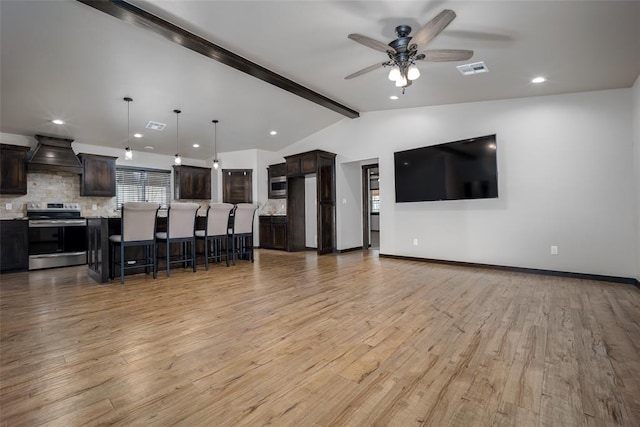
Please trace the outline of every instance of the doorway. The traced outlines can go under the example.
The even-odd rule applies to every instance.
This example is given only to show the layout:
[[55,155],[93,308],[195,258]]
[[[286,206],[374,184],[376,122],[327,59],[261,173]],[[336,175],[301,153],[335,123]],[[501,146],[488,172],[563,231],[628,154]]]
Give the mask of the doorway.
[[363,249],[379,249],[380,245],[380,210],[379,169],[378,164],[362,165],[362,175],[363,229]]

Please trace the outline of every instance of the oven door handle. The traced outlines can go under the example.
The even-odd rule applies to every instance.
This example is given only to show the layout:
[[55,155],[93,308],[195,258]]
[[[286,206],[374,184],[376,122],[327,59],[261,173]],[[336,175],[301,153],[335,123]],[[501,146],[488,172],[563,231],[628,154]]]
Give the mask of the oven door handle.
[[57,227],[78,226],[86,226],[86,219],[58,219],[54,220],[30,220],[28,225],[32,228]]
[[34,259],[52,258],[56,258],[74,256],[79,256],[86,255],[87,251],[80,251],[78,252],[69,252],[59,253],[47,254],[29,255],[29,258]]

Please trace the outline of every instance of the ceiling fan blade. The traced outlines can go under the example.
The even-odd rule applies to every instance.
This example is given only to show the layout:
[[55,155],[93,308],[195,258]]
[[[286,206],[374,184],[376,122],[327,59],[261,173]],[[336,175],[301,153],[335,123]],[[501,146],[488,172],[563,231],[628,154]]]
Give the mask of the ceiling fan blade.
[[358,71],[345,77],[346,80],[354,78],[374,70],[383,67],[384,63],[379,63],[381,64],[375,64]]
[[410,45],[414,45],[418,48],[428,43],[450,24],[450,23],[456,16],[455,12],[451,10],[445,9],[420,29],[411,40]]
[[425,51],[420,55],[424,55],[424,58],[419,58],[424,61],[437,62],[461,61],[470,59],[474,53],[472,50],[446,49],[441,49],[437,50],[429,50]]
[[356,33],[348,34],[348,38],[370,48],[383,52],[391,51],[392,52],[395,50],[385,43],[384,43],[366,36]]

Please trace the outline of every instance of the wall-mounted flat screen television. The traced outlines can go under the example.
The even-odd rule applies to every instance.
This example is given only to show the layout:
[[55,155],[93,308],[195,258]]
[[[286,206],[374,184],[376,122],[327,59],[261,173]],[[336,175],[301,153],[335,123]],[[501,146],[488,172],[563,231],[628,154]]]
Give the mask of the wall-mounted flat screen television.
[[498,198],[497,147],[496,135],[489,135],[480,137],[398,152],[394,152],[395,170],[395,181],[396,203],[427,201],[494,198]]

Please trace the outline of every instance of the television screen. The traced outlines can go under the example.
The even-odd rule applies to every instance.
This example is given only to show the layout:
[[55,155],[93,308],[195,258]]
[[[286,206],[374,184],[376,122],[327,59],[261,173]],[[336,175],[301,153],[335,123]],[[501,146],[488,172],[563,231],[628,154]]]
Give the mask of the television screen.
[[498,198],[497,161],[497,150],[496,135],[485,136],[398,152],[394,152],[396,203],[426,201],[493,198]]

